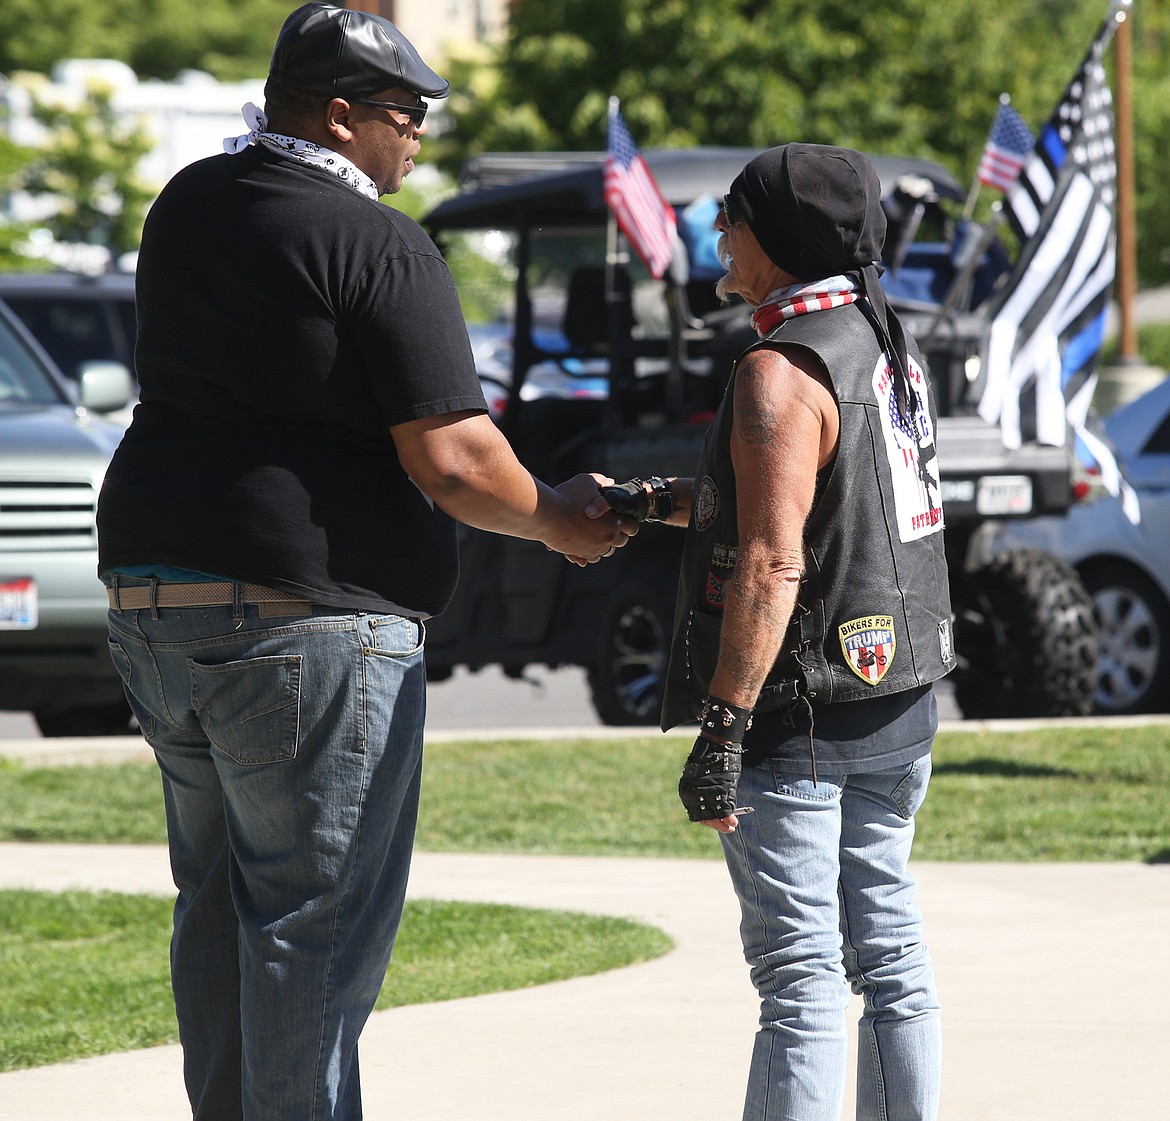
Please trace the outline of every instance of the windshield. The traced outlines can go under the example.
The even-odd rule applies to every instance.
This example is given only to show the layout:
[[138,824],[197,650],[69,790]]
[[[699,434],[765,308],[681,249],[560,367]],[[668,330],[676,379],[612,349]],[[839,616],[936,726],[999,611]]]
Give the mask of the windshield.
[[[667,329],[667,311],[662,284],[652,280],[640,261],[622,253],[615,278],[606,279],[606,239],[604,229],[534,227],[530,232],[525,286],[528,294],[530,343],[534,356],[586,355],[606,342],[605,306],[607,285],[614,285],[618,295],[630,305],[627,328],[634,339],[664,335]],[[485,339],[505,340],[510,352],[516,316],[519,238],[511,231],[492,230],[450,233],[443,237],[443,250],[456,281],[474,347]],[[491,370],[493,376],[506,377],[503,370]]]
[[0,316],[0,408],[13,405],[42,404],[62,404],[63,398],[48,372],[28,347],[24,340],[16,334],[5,317]]

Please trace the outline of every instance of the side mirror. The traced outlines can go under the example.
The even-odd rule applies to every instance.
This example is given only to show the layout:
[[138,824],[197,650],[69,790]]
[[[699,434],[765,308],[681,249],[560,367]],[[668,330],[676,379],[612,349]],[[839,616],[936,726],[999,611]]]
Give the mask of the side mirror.
[[79,365],[79,404],[88,410],[100,413],[109,413],[126,407],[134,395],[134,381],[128,368],[122,363],[114,361],[89,361]]

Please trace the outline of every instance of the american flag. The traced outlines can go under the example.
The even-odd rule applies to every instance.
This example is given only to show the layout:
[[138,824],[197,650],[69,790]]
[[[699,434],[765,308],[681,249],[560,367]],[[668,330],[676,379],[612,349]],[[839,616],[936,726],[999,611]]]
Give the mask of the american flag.
[[616,98],[610,98],[607,138],[607,152],[604,170],[604,193],[606,202],[614,214],[619,226],[655,278],[660,278],[666,271],[671,261],[677,233],[674,209],[664,200],[652,174],[637,149],[620,114]]
[[1080,454],[1090,449],[1107,489],[1122,496],[1132,517],[1137,503],[1109,449],[1086,428],[1094,388],[1116,258],[1115,211],[1117,173],[1111,97],[1102,60],[1118,20],[1110,13],[1015,181],[1005,193],[1005,213],[1022,246],[1011,276],[990,305],[991,325],[984,355],[986,381],[978,409],[983,418],[1000,424],[1005,445],[1016,448],[1025,441],[1064,446],[1071,427]]
[[999,107],[982,154],[978,172],[978,179],[980,183],[1005,191],[1009,189],[1016,179],[1036,140],[1021,116],[1005,99],[1001,99]]

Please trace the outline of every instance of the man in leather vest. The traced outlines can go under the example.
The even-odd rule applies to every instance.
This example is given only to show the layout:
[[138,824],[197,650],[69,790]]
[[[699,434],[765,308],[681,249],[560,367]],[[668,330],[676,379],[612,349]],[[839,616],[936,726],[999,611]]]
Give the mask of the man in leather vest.
[[885,224],[876,172],[864,154],[839,148],[793,143],[770,150],[751,161],[732,185],[717,223],[726,271],[719,294],[737,293],[751,306],[759,340],[739,357],[693,479],[634,481],[604,492],[616,509],[687,528],[662,720],[663,729],[698,718],[701,728],[678,788],[689,818],[717,830],[742,910],[741,936],[762,1007],[743,1115],[746,1121],[838,1121],[845,1087],[847,982],[865,999],[859,1037],[858,1119],[914,1121],[936,1117],[941,1045],[939,1006],[908,865],[916,812],[926,793],[937,714],[932,684],[954,666],[932,395],[915,346],[886,302],[878,282]]

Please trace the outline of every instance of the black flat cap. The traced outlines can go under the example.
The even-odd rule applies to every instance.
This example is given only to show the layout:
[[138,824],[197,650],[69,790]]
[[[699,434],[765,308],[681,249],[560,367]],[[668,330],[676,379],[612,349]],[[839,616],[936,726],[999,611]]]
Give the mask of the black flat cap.
[[449,83],[425,64],[412,44],[391,22],[380,16],[320,3],[308,3],[297,9],[287,18],[279,34],[270,64],[270,77],[305,91],[339,97],[365,97],[395,87],[402,87],[434,99],[449,95]]

